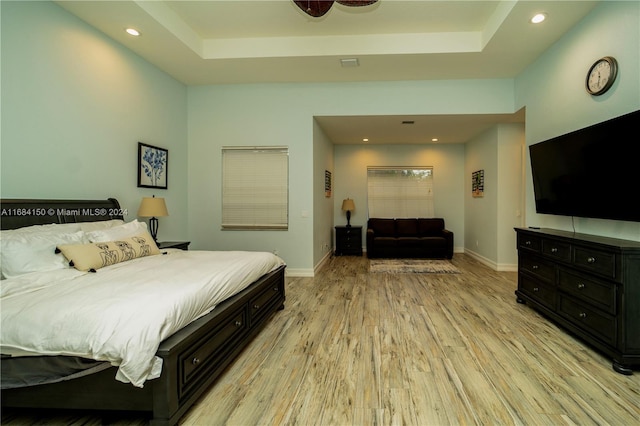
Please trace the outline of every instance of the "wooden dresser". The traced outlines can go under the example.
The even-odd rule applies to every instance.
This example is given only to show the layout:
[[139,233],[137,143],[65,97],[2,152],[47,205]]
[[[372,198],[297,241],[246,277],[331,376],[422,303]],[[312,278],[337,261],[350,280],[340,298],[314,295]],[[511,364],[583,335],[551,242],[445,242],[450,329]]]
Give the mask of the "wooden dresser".
[[613,369],[622,374],[632,374],[632,369],[640,364],[640,242],[547,229],[516,228],[518,255],[518,287],[516,291],[517,302],[528,304],[567,330],[613,359]]

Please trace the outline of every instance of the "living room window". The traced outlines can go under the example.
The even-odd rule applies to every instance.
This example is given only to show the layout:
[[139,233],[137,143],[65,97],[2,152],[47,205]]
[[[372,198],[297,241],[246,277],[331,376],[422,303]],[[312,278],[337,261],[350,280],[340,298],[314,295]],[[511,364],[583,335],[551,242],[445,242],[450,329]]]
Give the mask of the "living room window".
[[222,147],[222,229],[246,230],[288,230],[288,147]]
[[368,193],[368,217],[383,218],[425,218],[434,217],[433,196],[433,167],[410,167],[406,168],[394,167],[368,167],[367,171]]

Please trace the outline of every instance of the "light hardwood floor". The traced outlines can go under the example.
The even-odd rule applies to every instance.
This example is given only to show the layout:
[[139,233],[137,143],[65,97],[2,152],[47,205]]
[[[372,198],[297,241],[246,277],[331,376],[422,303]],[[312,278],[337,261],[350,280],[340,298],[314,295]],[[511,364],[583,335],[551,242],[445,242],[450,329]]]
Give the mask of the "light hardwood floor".
[[[613,372],[609,360],[540,316],[533,309],[515,302],[516,272],[495,272],[464,254],[455,254],[452,262],[461,270],[461,274],[369,274],[367,257],[333,257],[315,278],[287,278],[287,299],[284,307],[219,380],[182,419],[180,425],[376,425],[636,425],[640,424],[640,371],[629,377]],[[43,424],[50,425],[146,424],[143,417],[105,417],[89,414],[27,414],[11,412],[2,414],[3,425]]]

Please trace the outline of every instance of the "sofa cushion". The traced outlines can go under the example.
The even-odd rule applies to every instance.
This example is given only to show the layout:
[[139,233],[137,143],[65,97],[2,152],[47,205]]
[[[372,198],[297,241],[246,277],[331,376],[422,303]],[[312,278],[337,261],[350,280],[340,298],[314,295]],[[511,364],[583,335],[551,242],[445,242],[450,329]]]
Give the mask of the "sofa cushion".
[[440,234],[443,229],[444,231],[444,219],[440,218],[421,218],[417,219],[418,223],[418,235],[423,236],[429,236],[436,235]]
[[420,237],[421,246],[427,248],[446,248],[446,242],[445,238],[441,237],[422,237],[421,239]]
[[373,230],[376,236],[395,236],[395,219],[388,219],[374,218],[369,220],[368,227]]
[[398,239],[394,237],[376,237],[374,240],[376,246],[380,248],[385,248],[396,247],[398,244]]
[[396,219],[396,231],[398,237],[408,236],[417,237],[418,235],[418,219],[399,218],[401,219]]
[[422,244],[422,238],[414,237],[399,237],[397,238],[398,244],[398,246],[403,247],[420,247]]

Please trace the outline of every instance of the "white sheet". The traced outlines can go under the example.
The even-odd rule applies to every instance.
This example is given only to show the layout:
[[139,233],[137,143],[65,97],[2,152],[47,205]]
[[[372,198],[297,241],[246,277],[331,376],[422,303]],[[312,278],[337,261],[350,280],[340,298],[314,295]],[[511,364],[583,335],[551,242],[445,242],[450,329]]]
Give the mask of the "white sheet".
[[231,251],[223,252],[169,250],[168,254],[141,258],[103,268],[94,273],[83,273],[73,269],[59,270],[54,273],[34,273],[2,281],[0,294],[1,314],[0,353],[20,356],[31,354],[71,355],[106,361],[118,367],[117,379],[141,388],[145,381],[159,376],[162,362],[155,354],[161,341],[194,320],[210,311],[217,304],[241,290],[261,276],[284,264],[283,260],[271,253]]

